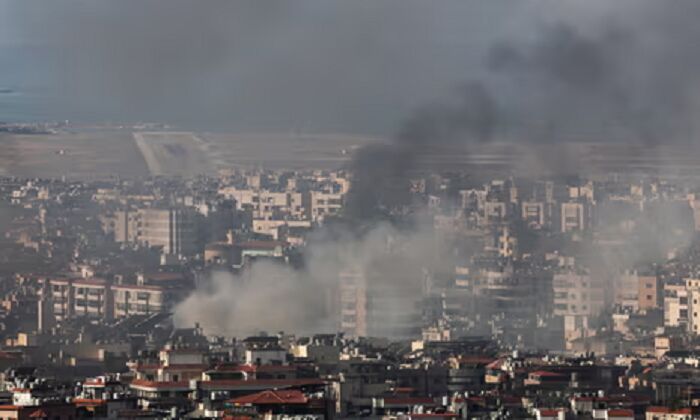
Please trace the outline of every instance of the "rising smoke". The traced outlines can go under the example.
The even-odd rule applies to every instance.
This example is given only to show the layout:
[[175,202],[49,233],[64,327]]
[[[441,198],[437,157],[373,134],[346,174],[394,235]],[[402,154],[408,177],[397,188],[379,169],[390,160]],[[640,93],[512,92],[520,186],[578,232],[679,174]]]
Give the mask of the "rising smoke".
[[[571,141],[605,142],[614,141],[651,146],[669,143],[694,144],[700,132],[696,117],[700,111],[700,60],[692,51],[700,33],[687,19],[700,14],[700,5],[692,2],[677,2],[667,10],[651,2],[629,2],[597,22],[560,15],[550,22],[538,24],[532,36],[498,41],[486,47],[481,64],[487,72],[480,78],[469,82],[465,88],[455,89],[453,100],[422,108],[402,124],[391,145],[365,149],[359,153],[352,166],[356,177],[351,197],[351,213],[359,217],[405,205],[407,175],[421,169],[421,160],[429,155],[449,150],[462,151],[471,144],[494,140],[558,146],[547,151],[554,156],[533,156],[526,152],[522,159],[531,167],[523,168],[533,175],[580,171],[579,157],[566,146]],[[586,6],[594,10],[601,5],[590,1]],[[404,180],[402,189],[397,190],[397,180]]]
[[[349,199],[349,214],[358,220],[404,205],[408,197],[404,180],[423,167],[423,158],[437,150],[464,149],[473,144],[500,140],[555,144],[571,141],[625,141],[653,145],[671,142],[692,144],[698,135],[700,56],[696,53],[700,32],[700,3],[694,0],[545,1],[519,2],[377,0],[365,1],[229,1],[223,2],[157,1],[61,1],[33,6],[23,1],[4,0],[20,39],[49,46],[46,62],[53,85],[61,86],[62,105],[73,114],[120,120],[155,120],[211,128],[275,128],[387,133],[400,126],[389,143],[360,150],[352,164],[355,176]],[[181,326],[201,321],[207,329],[229,333],[262,329],[329,330],[336,322],[327,310],[338,267],[355,264],[365,269],[376,254],[363,251],[385,248],[386,226],[363,236],[311,243],[304,271],[293,271],[267,263],[257,264],[241,279],[219,274],[178,308],[175,319]],[[524,160],[531,166],[574,168],[577,155],[560,154]],[[427,235],[411,233],[400,236],[400,242],[423,244]],[[416,256],[430,255],[431,249],[416,245]]]
[[[450,253],[445,251],[445,243],[423,228],[404,230],[381,223],[362,233],[344,228],[333,228],[320,231],[312,238],[305,254],[304,268],[298,271],[284,264],[267,261],[255,261],[248,270],[236,276],[226,272],[215,273],[175,310],[175,325],[188,326],[200,323],[207,332],[222,334],[249,334],[261,331],[273,332],[282,331],[302,333],[336,332],[339,326],[338,280],[340,270],[354,273],[373,282],[372,287],[391,292],[390,296],[401,295],[401,298],[384,300],[382,305],[388,314],[406,311],[401,306],[410,301],[412,311],[423,292],[422,269],[450,257]],[[381,334],[398,336],[402,332],[384,330]],[[401,261],[401,266],[382,264],[387,261]],[[386,325],[391,326],[390,320],[384,319]]]

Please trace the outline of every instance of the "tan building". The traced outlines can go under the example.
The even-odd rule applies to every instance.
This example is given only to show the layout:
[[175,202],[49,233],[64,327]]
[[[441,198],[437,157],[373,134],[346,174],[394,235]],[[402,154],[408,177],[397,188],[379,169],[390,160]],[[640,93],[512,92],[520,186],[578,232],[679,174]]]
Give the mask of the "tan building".
[[700,279],[686,279],[686,285],[688,301],[688,310],[689,314],[688,319],[688,327],[690,333],[696,335],[700,334]]
[[343,207],[344,194],[336,193],[329,193],[312,191],[306,194],[306,202],[304,206],[307,212],[307,218],[316,223],[322,223],[324,219],[329,216],[333,216],[339,214]]
[[689,312],[688,291],[685,284],[679,285],[666,284],[664,287],[664,326],[669,327],[684,327],[688,328],[689,320]]
[[662,309],[662,289],[659,285],[659,279],[655,276],[638,276],[638,306],[639,310],[643,310]]
[[49,308],[57,321],[62,321],[76,317],[86,318],[96,320],[103,320],[112,319],[113,315],[112,309],[113,305],[110,284],[105,279],[92,278],[88,279],[55,279],[49,280]]
[[234,199],[238,210],[248,210],[251,212],[253,219],[266,220],[280,219],[284,216],[291,218],[302,219],[305,215],[302,201],[302,193],[284,191],[280,192],[257,189],[240,189],[232,187],[227,187],[222,189],[218,192],[226,198]]
[[108,282],[102,279],[96,279],[54,279],[49,281],[50,293],[50,308],[53,312],[54,318],[58,321],[62,321],[76,317],[86,318],[96,320],[104,320],[113,318],[112,305],[112,299],[110,287]]

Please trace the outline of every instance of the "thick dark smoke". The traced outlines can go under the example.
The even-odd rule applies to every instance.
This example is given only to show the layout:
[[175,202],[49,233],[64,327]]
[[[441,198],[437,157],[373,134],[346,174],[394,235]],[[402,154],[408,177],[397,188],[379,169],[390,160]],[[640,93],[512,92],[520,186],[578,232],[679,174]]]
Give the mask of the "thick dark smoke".
[[[350,213],[361,218],[378,211],[384,212],[406,204],[408,174],[421,169],[421,160],[430,155],[464,151],[469,145],[490,140],[560,144],[572,141],[640,143],[651,146],[669,143],[693,144],[697,139],[700,127],[697,122],[700,102],[700,57],[693,52],[700,39],[700,31],[688,18],[700,16],[700,5],[695,2],[675,2],[671,5],[659,6],[652,2],[623,2],[629,6],[604,10],[600,21],[579,20],[569,15],[555,16],[550,22],[538,23],[532,36],[511,37],[495,42],[486,49],[481,64],[485,70],[481,77],[468,83],[467,88],[456,89],[454,101],[420,109],[402,125],[391,144],[359,151],[353,165],[356,178],[350,201]],[[569,154],[560,151],[558,156],[523,159],[530,164],[542,168],[529,168],[531,173],[559,171],[563,168],[578,169],[576,163],[567,160]],[[602,6],[597,2],[591,2],[589,7],[594,10]]]
[[458,90],[457,103],[435,105],[422,108],[415,112],[411,118],[405,122],[392,143],[370,146],[358,151],[352,162],[353,182],[348,201],[348,212],[352,217],[365,218],[379,212],[386,213],[398,206],[408,204],[408,177],[412,171],[419,168],[421,157],[432,152],[440,152],[461,147],[466,142],[491,140],[502,118],[492,95],[482,83],[471,83]]

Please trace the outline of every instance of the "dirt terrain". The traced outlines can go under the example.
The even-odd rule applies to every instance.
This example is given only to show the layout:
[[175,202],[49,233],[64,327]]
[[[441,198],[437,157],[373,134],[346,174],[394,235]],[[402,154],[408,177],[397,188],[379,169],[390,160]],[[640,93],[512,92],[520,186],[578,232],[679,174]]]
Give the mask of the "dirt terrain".
[[[206,133],[91,128],[60,131],[56,134],[34,135],[0,134],[0,175],[14,175],[32,177],[65,177],[71,179],[103,179],[115,176],[126,177],[142,177],[150,175],[189,176],[200,174],[216,174],[219,169],[263,167],[277,169],[334,169],[346,166],[357,149],[366,145],[386,141],[379,138],[341,134],[258,133],[252,134]],[[512,142],[490,142],[449,149],[431,149],[420,158],[420,169],[432,171],[465,171],[476,174],[490,175],[545,176],[574,173],[591,175],[615,172],[632,174],[700,177],[700,152],[687,146],[667,145],[653,147],[620,143],[573,142],[535,145]]]

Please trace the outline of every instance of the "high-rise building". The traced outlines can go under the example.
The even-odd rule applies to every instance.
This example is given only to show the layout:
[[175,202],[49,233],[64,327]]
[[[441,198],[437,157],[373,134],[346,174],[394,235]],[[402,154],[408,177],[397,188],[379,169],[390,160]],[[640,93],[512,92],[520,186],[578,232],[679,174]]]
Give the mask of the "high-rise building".
[[184,208],[172,208],[168,209],[139,209],[141,225],[141,234],[138,236],[140,241],[152,247],[162,247],[164,254],[179,255],[190,255],[196,253],[196,242],[194,224],[194,215],[192,211]]
[[114,235],[114,240],[119,243],[137,243],[152,247],[161,247],[163,254],[179,256],[196,254],[197,250],[197,243],[194,225],[195,210],[185,207],[175,208],[145,208],[134,210],[119,210],[106,217],[102,217],[102,226],[105,231]]

